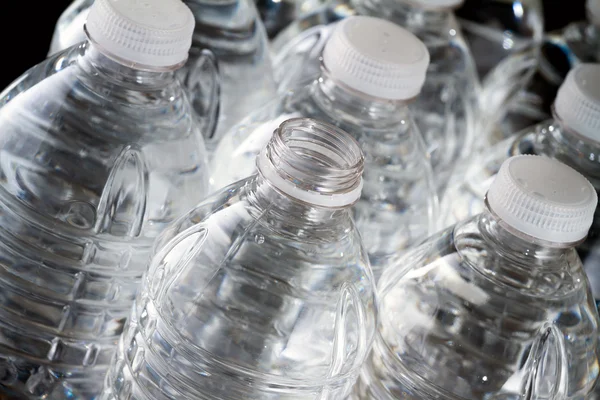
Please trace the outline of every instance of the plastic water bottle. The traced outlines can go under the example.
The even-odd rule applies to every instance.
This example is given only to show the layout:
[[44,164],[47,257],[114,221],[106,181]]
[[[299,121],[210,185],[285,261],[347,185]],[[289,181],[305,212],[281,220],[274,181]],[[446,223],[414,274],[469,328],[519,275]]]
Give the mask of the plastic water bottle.
[[[207,1],[203,0],[185,0],[184,2],[194,13],[196,24],[190,56],[186,64],[178,73],[196,112],[200,118],[207,148],[210,154],[224,133],[251,111],[267,102],[275,95],[276,89],[268,46],[267,34],[252,0]],[[63,13],[57,24],[50,54],[83,40],[85,19],[93,0],[77,0]],[[205,103],[205,98],[219,94],[219,102]]]
[[[483,211],[485,207],[483,198],[504,160],[514,155],[523,154],[535,154],[557,159],[574,168],[586,177],[600,190],[598,179],[600,175],[600,168],[596,161],[600,152],[600,132],[599,128],[600,112],[600,64],[581,64],[570,71],[559,91],[554,104],[554,118],[515,134],[491,148],[489,152],[476,158],[464,168],[464,174],[454,176],[442,201],[442,217],[445,227]],[[600,255],[600,214],[592,226],[588,238],[578,249],[591,281],[595,299],[600,300],[600,268],[597,260]]]
[[344,399],[349,393],[370,350],[375,330],[374,284],[365,250],[351,216],[351,205],[359,200],[362,186],[363,158],[358,143],[349,135],[333,126],[309,119],[292,119],[283,123],[257,159],[258,173],[211,196],[165,232],[159,239],[129,324],[120,341],[118,356],[109,373],[102,399],[291,399]]
[[584,21],[573,23],[562,29],[545,35],[540,47],[513,54],[497,66],[483,83],[481,114],[483,119],[487,119],[487,125],[481,128],[485,131],[492,131],[492,143],[500,141],[515,132],[552,118],[551,106],[561,84],[572,67],[583,62],[598,62],[600,51],[600,0],[587,0],[588,21]]
[[340,127],[358,139],[366,158],[363,196],[354,208],[354,216],[366,246],[375,275],[379,275],[389,257],[414,245],[436,230],[438,204],[431,167],[419,132],[407,107],[408,101],[417,95],[425,79],[429,56],[424,44],[408,31],[390,22],[372,17],[357,16],[349,18],[339,23],[325,46],[321,76],[311,84],[292,92],[252,114],[226,135],[216,151],[211,170],[212,187],[220,187],[255,173],[255,158],[271,137],[274,129],[285,119],[301,116],[318,119]]
[[374,400],[402,399],[586,399],[598,376],[598,356],[595,350],[598,339],[598,316],[575,245],[584,239],[591,224],[597,201],[595,189],[584,177],[568,166],[546,157],[516,156],[504,162],[486,196],[486,211],[436,234],[398,260],[399,269],[386,269],[378,285],[379,303],[378,335],[355,390],[355,398]]
[[457,10],[457,15],[465,38],[470,48],[476,63],[479,75],[482,79],[504,59],[514,54],[534,48],[539,47],[544,34],[544,16],[542,0],[465,0],[464,5]]
[[92,399],[100,392],[102,381],[129,313],[155,237],[171,222],[185,213],[206,195],[208,186],[207,160],[202,135],[195,122],[191,106],[174,73],[187,59],[195,21],[189,9],[176,0],[97,0],[88,15],[87,30],[90,40],[58,54],[26,72],[0,95],[0,259],[0,398],[21,399]]
[[460,5],[461,0],[331,0],[324,6],[293,23],[273,40],[275,74],[282,90],[302,85],[309,79],[315,78],[319,70],[320,57],[327,37],[332,31],[331,23],[352,15],[367,15],[386,19],[408,29],[424,42],[430,54],[430,63],[426,81],[419,95],[411,105],[417,123],[424,138],[430,154],[435,175],[439,184],[439,193],[442,193],[456,161],[470,156],[475,132],[479,83],[473,59],[462,37],[452,9]]

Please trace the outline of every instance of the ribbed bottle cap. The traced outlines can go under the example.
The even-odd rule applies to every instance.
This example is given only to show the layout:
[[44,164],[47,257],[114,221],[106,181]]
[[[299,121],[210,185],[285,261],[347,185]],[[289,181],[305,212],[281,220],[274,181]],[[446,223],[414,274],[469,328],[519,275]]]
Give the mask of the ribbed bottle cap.
[[180,64],[186,60],[190,49],[195,22],[192,12],[181,0],[96,0],[90,10],[86,24],[86,30],[90,39],[111,55],[115,56],[124,61],[150,67],[170,67]]
[[588,0],[586,4],[587,14],[589,20],[592,24],[596,25],[600,25],[600,0]]
[[338,23],[325,46],[323,53],[323,63],[333,78],[358,91],[377,98],[397,100],[409,99],[418,95],[424,83],[429,61],[429,53],[424,44],[413,34],[393,23],[378,18],[363,16],[348,17]]
[[600,64],[580,64],[572,69],[561,86],[557,94],[554,105],[554,110],[557,115],[567,127],[588,138],[595,141],[600,141]]
[[452,9],[457,8],[463,4],[465,0],[405,0],[409,3],[411,3],[421,8],[434,10],[445,9]]
[[522,155],[510,158],[503,163],[487,194],[488,206],[500,219],[520,232],[539,239],[556,243],[572,243],[584,239],[591,226],[597,203],[597,194],[593,187],[583,176],[573,169],[555,160],[541,156]]

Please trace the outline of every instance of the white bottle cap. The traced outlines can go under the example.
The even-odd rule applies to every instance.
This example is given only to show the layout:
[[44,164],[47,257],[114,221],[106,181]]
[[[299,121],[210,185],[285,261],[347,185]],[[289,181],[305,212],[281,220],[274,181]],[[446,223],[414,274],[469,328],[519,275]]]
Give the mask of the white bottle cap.
[[587,16],[590,22],[595,25],[600,25],[600,0],[588,0],[586,4],[587,14]]
[[541,156],[522,155],[509,158],[503,163],[487,194],[488,205],[493,212],[508,225],[525,234],[541,240],[557,243],[575,243],[585,238],[591,226],[598,199],[595,189],[585,177],[573,169],[553,159]]
[[351,88],[371,96],[384,99],[399,100],[409,99],[418,95],[424,83],[429,61],[429,54],[425,45],[413,34],[397,25],[382,19],[364,16],[353,16],[345,19],[338,23],[325,46],[323,53],[323,63],[333,78]]
[[191,11],[181,0],[96,0],[90,10],[85,27],[89,38],[103,50],[125,62],[139,64],[143,66],[164,68],[176,66],[186,61],[191,44],[195,21]]
[[407,2],[415,5],[420,8],[431,10],[449,9],[453,9],[457,8],[463,4],[464,0],[406,0]]
[[600,64],[580,64],[572,69],[568,74],[565,80],[558,91],[554,104],[554,111],[566,127],[591,140],[600,142]]

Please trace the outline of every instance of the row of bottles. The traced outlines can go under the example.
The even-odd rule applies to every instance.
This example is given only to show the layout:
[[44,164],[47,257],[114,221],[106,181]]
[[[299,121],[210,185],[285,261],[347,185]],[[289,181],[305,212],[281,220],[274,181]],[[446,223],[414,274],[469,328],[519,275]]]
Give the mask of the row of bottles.
[[[0,267],[0,398],[136,400],[191,399],[387,400],[396,399],[587,399],[598,377],[598,312],[594,297],[600,299],[597,234],[597,135],[600,105],[600,65],[580,56],[559,80],[550,81],[543,48],[550,41],[590,55],[598,0],[589,0],[590,24],[575,24],[542,40],[539,3],[512,9],[532,27],[529,39],[508,43],[455,16],[460,0],[333,0],[296,3],[304,11],[270,41],[257,9],[251,0],[76,0],[59,19],[48,59],[25,73],[0,94]],[[538,96],[545,106],[523,107],[526,96]],[[491,65],[478,45],[490,41]],[[545,89],[550,83],[558,87],[556,98]],[[541,119],[547,103],[553,118]]]

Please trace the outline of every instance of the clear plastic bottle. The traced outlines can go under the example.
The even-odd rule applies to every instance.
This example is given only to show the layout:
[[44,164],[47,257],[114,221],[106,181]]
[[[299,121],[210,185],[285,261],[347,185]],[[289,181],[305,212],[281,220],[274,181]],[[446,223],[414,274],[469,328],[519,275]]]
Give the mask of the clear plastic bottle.
[[218,148],[211,166],[211,185],[218,188],[254,173],[256,156],[269,140],[273,131],[282,120],[298,116],[314,118],[340,127],[358,139],[366,158],[363,196],[354,208],[354,216],[368,251],[375,276],[379,276],[389,257],[414,245],[436,230],[438,205],[435,186],[430,163],[422,139],[407,106],[409,100],[415,97],[423,84],[428,62],[427,50],[421,41],[409,32],[390,22],[372,17],[356,16],[340,22],[328,41],[323,54],[322,75],[311,84],[290,93],[252,114],[225,136]]
[[332,126],[310,119],[292,119],[283,123],[257,159],[258,173],[211,196],[165,232],[158,241],[142,291],[137,298],[130,323],[120,341],[118,357],[110,371],[101,399],[215,399],[224,400],[255,399],[344,399],[349,393],[372,344],[376,317],[373,279],[365,250],[351,216],[351,205],[361,198],[363,159],[358,143],[344,132]]
[[[600,154],[600,64],[578,64],[568,75],[559,91],[554,104],[554,118],[517,133],[492,147],[489,152],[473,159],[464,169],[464,173],[456,174],[453,178],[442,201],[441,210],[443,225],[447,226],[463,220],[483,211],[485,207],[483,198],[504,160],[512,156],[522,154],[535,154],[557,159],[575,169],[588,178],[596,188],[600,191],[600,167],[597,161]],[[591,282],[595,298],[600,300],[600,269],[597,261],[600,256],[600,215],[598,215],[585,242],[577,248]]]
[[39,398],[66,399],[70,398],[91,399],[99,393],[104,376],[127,318],[154,239],[167,225],[187,211],[208,193],[207,160],[202,135],[196,124],[191,105],[174,73],[187,59],[194,25],[193,16],[187,7],[176,0],[144,0],[144,7],[134,0],[97,0],[88,16],[87,30],[90,40],[56,55],[26,72],[0,95],[0,260],[0,398],[20,399]]
[[588,21],[575,22],[560,30],[546,34],[538,47],[534,47],[513,54],[498,65],[484,81],[481,98],[481,120],[487,121],[481,130],[491,132],[492,144],[505,138],[513,133],[552,118],[551,106],[560,86],[571,68],[581,63],[598,62],[600,53],[600,0],[587,0]]
[[296,21],[274,39],[272,46],[274,54],[275,75],[281,90],[296,87],[317,76],[322,49],[333,28],[332,23],[352,15],[366,15],[386,19],[408,29],[424,42],[430,54],[430,63],[426,81],[419,95],[411,105],[414,116],[427,145],[441,194],[456,161],[471,155],[477,121],[477,107],[479,83],[473,59],[462,37],[452,9],[460,4],[462,0],[331,0],[324,6]]
[[598,316],[575,245],[583,240],[592,222],[597,200],[595,189],[584,177],[569,167],[547,157],[517,156],[504,162],[486,196],[486,211],[434,235],[397,261],[402,268],[386,270],[379,283],[378,334],[355,390],[355,398],[374,400],[411,399],[495,399],[512,400],[525,399],[582,400],[588,398],[598,376],[598,356],[595,350],[598,340]]
[[[223,134],[250,112],[272,99],[276,92],[266,31],[260,19],[253,0],[185,0],[184,2],[194,13],[196,24],[190,56],[186,64],[178,73],[196,112],[200,117],[207,148],[211,154]],[[59,18],[52,43],[51,54],[83,40],[85,19],[93,0],[76,0]],[[208,103],[204,101],[207,97],[212,97],[213,93],[219,95],[219,101]],[[206,73],[218,76],[218,80]]]

